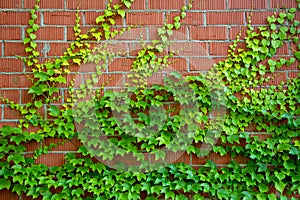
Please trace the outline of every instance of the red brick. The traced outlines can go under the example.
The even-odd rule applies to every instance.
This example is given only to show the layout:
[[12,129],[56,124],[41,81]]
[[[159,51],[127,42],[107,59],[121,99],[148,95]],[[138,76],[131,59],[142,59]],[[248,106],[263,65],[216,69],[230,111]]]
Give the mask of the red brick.
[[[169,40],[176,40],[174,41],[183,40],[188,40],[187,28],[186,26],[182,26],[177,30],[173,30],[173,35],[169,37]],[[149,26],[148,29],[149,36],[149,40],[161,40],[161,39],[158,34],[158,29],[162,27],[160,26]],[[145,38],[145,34],[144,37],[142,38]]]
[[255,134],[250,134],[250,135],[252,138],[256,136],[257,138],[258,136],[258,139],[262,140],[266,140],[268,138],[272,137],[271,134],[267,134],[257,133],[253,133]]
[[[134,1],[131,5],[130,10],[145,10],[146,8],[146,1],[144,0],[140,0],[138,1]],[[112,0],[112,1],[111,5],[120,4],[118,5],[122,5],[124,4],[120,1],[122,0]]]
[[62,27],[42,27],[36,32],[37,38],[37,40],[64,40],[64,28]]
[[[121,41],[126,40],[135,40],[139,41],[140,37],[141,38],[145,40],[146,40],[147,31],[146,28],[133,28],[129,30],[127,30],[122,34],[120,34],[114,37],[113,40]],[[120,30],[121,29],[116,29],[118,30]],[[115,29],[111,29],[114,30],[115,30]]]
[[288,76],[290,79],[299,78],[300,78],[300,72],[288,72]]
[[0,200],[19,200],[19,198],[17,194],[16,193],[12,193],[10,190],[4,189],[2,190],[1,191]]
[[265,78],[270,77],[270,80],[266,83],[263,85],[278,85],[282,82],[280,81],[286,82],[287,76],[286,78],[286,73],[284,72],[275,72],[273,73],[266,73],[265,77],[264,75]]
[[[103,74],[100,76],[98,76],[99,83],[96,86],[112,87],[117,86],[123,86],[124,84],[123,80],[125,75],[119,74]],[[85,81],[89,79],[91,79],[91,74],[83,74],[83,81]],[[80,85],[78,84],[74,83],[77,85]]]
[[141,13],[128,13],[127,16],[127,20],[126,18],[127,25],[159,25],[163,24],[163,13],[148,12],[145,12]]
[[59,12],[45,12],[44,15],[44,24],[49,25],[75,25],[76,16],[75,18],[75,16],[76,12],[65,12],[61,11]]
[[120,41],[122,42],[118,42],[114,44],[111,43],[107,44],[107,45],[106,49],[110,52],[116,53],[120,53],[124,54],[128,52],[128,42],[124,41]]
[[49,167],[56,166],[60,166],[64,164],[64,158],[65,154],[63,153],[47,153],[49,154],[41,155],[35,162],[35,164],[44,164],[48,166]]
[[25,47],[23,43],[21,42],[4,42],[4,55],[7,56],[17,56],[15,55],[22,56],[26,56],[27,54],[25,52]]
[[[50,0],[52,1],[47,0],[45,1],[40,1],[40,4],[39,5],[41,9],[48,9],[52,8],[59,9],[63,9],[64,7],[64,1],[62,0]],[[24,0],[24,8],[33,8],[36,3],[36,0]]]
[[8,9],[17,8],[21,8],[22,6],[22,0],[14,0],[6,1],[2,0],[1,2],[0,0],[0,8],[3,9]]
[[46,138],[43,143],[43,145],[49,146],[51,143],[59,145],[56,147],[51,149],[50,151],[77,151],[79,147],[80,146],[82,145],[80,141],[75,139],[73,140],[65,140],[58,138]]
[[197,157],[196,155],[192,155],[192,164],[195,165],[203,165],[208,161],[206,160],[211,160],[217,164],[229,164],[231,159],[230,158],[230,154],[227,154],[223,156],[221,156],[218,154],[211,152],[210,152],[208,156],[204,157]]
[[22,72],[23,70],[23,63],[20,59],[12,58],[0,58],[0,72]]
[[224,40],[228,39],[227,34],[227,28],[225,27],[198,27],[192,26],[190,30],[191,38],[191,39],[196,40]]
[[168,60],[172,63],[170,65],[169,63],[169,67],[171,70],[180,71],[187,71],[188,69],[188,60],[183,58],[177,57],[179,58],[175,57],[177,58],[172,58]]
[[25,88],[30,86],[31,85],[31,81],[28,80],[25,76],[26,75],[20,74],[0,74],[0,88],[8,87],[19,88]]
[[210,44],[209,42],[210,48],[210,55],[212,55],[223,56],[228,55],[228,51],[229,45],[232,43],[228,42],[211,42]]
[[287,43],[283,43],[282,47],[278,48],[276,54],[277,55],[288,55],[289,53],[289,47]]
[[50,46],[50,50],[46,52],[46,55],[45,52],[44,53],[43,48],[45,48],[46,43],[38,43],[38,51],[40,52],[40,56],[46,56],[47,53],[47,56],[59,56],[63,55],[63,54],[67,49],[70,45],[71,44],[66,42],[62,42],[60,43],[47,43],[49,44],[46,44]]
[[9,120],[17,120],[22,119],[22,116],[19,111],[14,110],[7,106],[5,106],[4,109],[4,119]]
[[235,40],[237,36],[241,33],[240,38],[245,38],[246,34],[246,32],[247,28],[244,26],[232,26],[234,27],[230,27],[229,34],[231,40]]
[[216,64],[220,62],[225,60],[227,57],[228,56],[223,56],[221,57],[212,57],[214,63],[216,63]]
[[[203,13],[195,12],[188,12],[186,16],[181,22],[182,25],[202,25],[204,24],[204,20]],[[179,16],[180,16],[180,13],[178,12],[171,12],[168,16],[167,14],[168,23],[174,23],[174,17]]]
[[297,7],[297,2],[293,0],[270,0],[270,7],[273,8],[288,8]]
[[267,7],[267,3],[266,0],[229,0],[228,8],[231,9],[263,9]]
[[[122,163],[123,164],[127,167],[136,166],[140,166],[141,164],[141,162],[137,160],[137,158],[132,155],[132,153],[128,154],[123,155],[125,156],[115,155],[114,158],[110,161],[109,162],[109,166],[116,169],[122,169],[120,168],[119,168],[118,163]],[[144,153],[144,160],[149,162],[149,153]],[[107,163],[108,159],[107,161],[102,162],[103,164]],[[101,157],[100,160],[102,160]]]
[[123,86],[123,75],[119,74],[105,74],[101,75],[98,86],[101,86],[102,84],[106,87],[121,86]]
[[211,67],[212,69],[215,63],[213,59],[207,58],[190,58],[190,70],[193,71],[207,71],[211,69]]
[[149,1],[148,5],[149,9],[157,9],[161,10],[164,9],[171,10],[169,9],[175,10],[173,9],[179,10],[184,6],[186,5],[186,1],[184,0],[174,0],[170,1],[160,0],[149,0]]
[[16,12],[6,11],[4,12],[0,12],[0,25],[27,25],[27,23],[30,18],[30,14],[27,12]]
[[133,59],[129,58],[115,58],[113,62],[109,64],[108,69],[109,72],[116,72],[114,71],[125,72],[130,71],[132,65]]
[[[136,42],[130,42],[132,43],[128,43],[129,53],[130,56],[137,56],[138,52],[142,50],[143,48],[141,44],[142,43]],[[126,45],[125,43],[124,46]]]
[[0,33],[0,40],[21,40],[22,38],[21,33],[21,29],[19,26],[18,28],[16,27],[12,28],[14,27],[1,27],[0,30],[1,30]]
[[210,25],[214,24],[212,25],[222,24],[226,25],[241,24],[245,24],[245,16],[244,12],[207,12],[207,24]]
[[30,141],[23,145],[26,147],[26,152],[32,152],[40,147],[40,143],[37,142],[33,140],[31,141]]
[[[20,103],[20,91],[16,90],[0,90],[0,97],[6,98],[17,103]],[[0,101],[0,103],[3,102],[1,103],[6,103],[4,102]]]
[[[274,13],[275,12],[271,12],[263,11],[265,12],[259,11],[253,11],[252,13],[251,22],[253,25],[258,24],[267,24],[267,19],[268,17],[273,15]],[[249,13],[247,13],[247,16],[249,16]]]
[[208,54],[207,43],[205,42],[177,42],[170,45],[170,51],[175,52],[179,51],[180,52],[174,54],[177,56],[187,57],[194,56],[207,56]]
[[84,1],[80,0],[67,0],[67,9],[70,9],[77,10],[78,7],[80,9],[78,10],[86,9],[93,10],[93,9],[97,10],[104,9],[105,7],[105,1],[101,1],[87,0]]
[[224,0],[208,0],[210,1],[204,0],[196,0],[198,1],[194,1],[192,5],[192,9],[195,10],[225,10],[226,8],[226,1]]
[[241,155],[237,155],[237,156],[233,158],[234,161],[240,164],[247,164],[247,162],[251,159],[249,157]]
[[[103,12],[85,12],[85,24],[88,25],[97,25],[96,22],[96,18],[101,15],[103,15]],[[122,17],[118,15],[119,16],[114,16],[113,18],[115,21],[117,26],[118,25],[123,25],[123,21]]]
[[155,160],[155,155],[151,154],[150,155],[150,160],[151,164],[160,164],[164,165],[168,163],[181,163],[190,164],[190,155],[186,154],[188,153],[184,151],[179,151],[175,153],[173,152],[162,149],[165,153],[165,157],[166,158],[162,159]]
[[33,95],[32,94],[28,94],[28,90],[22,90],[21,95],[21,102],[22,104],[26,104],[32,102]]

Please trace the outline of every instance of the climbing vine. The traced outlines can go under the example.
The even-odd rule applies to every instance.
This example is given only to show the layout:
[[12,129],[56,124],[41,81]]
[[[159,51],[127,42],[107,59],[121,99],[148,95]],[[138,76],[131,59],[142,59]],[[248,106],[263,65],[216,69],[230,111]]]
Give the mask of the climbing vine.
[[[300,110],[299,75],[275,85],[270,82],[277,77],[277,70],[297,64],[300,62],[299,21],[295,19],[300,7],[280,10],[267,18],[267,24],[256,29],[251,24],[251,15],[249,19],[245,38],[240,34],[229,48],[227,59],[219,62],[205,75],[184,76],[177,72],[167,73],[162,85],[148,83],[148,79],[156,73],[161,72],[171,64],[171,58],[179,52],[165,51],[172,44],[170,37],[181,27],[181,22],[192,7],[192,2],[182,7],[180,14],[174,18],[173,23],[166,22],[157,32],[159,39],[146,43],[141,39],[142,47],[136,55],[129,73],[125,75],[126,82],[117,90],[111,90],[106,87],[112,79],[105,83],[100,83],[103,70],[117,57],[122,57],[124,52],[113,52],[104,41],[112,40],[136,27],[132,26],[115,30],[115,16],[125,18],[133,0],[122,0],[120,4],[108,4],[103,14],[96,18],[97,26],[84,33],[81,32],[79,11],[76,15],[74,30],[75,39],[61,56],[43,62],[39,62],[39,54],[37,50],[36,35],[39,26],[36,21],[39,8],[39,0],[30,12],[31,18],[28,22],[27,36],[24,40],[25,50],[28,56],[20,57],[32,73],[25,74],[32,83],[28,93],[32,95],[32,102],[24,105],[2,98],[11,108],[20,112],[23,117],[17,127],[4,126],[0,130],[0,190],[9,189],[18,194],[36,198],[40,196],[44,199],[146,199],[217,199],[295,199],[300,193],[300,145],[299,140]],[[211,150],[221,156],[245,156],[248,160],[244,166],[232,160],[228,165],[220,167],[210,160],[198,169],[184,163],[168,164],[168,153],[184,152],[197,157],[205,156]],[[56,147],[72,139],[79,139],[82,144],[75,153],[68,153],[62,166],[48,167],[44,164],[36,164],[36,160]],[[71,77],[74,66],[82,66],[88,63],[93,63],[96,71],[79,84],[76,78],[69,82],[67,78]],[[62,138],[62,142],[43,145],[34,151],[31,156],[26,155],[26,144],[33,141],[40,142],[47,138]],[[277,51],[285,43],[293,44],[291,56],[287,58],[275,56]],[[116,157],[130,158],[139,163],[130,167],[110,162]],[[265,135],[266,139],[246,130],[250,126],[254,126],[257,131]],[[66,85],[69,90],[67,95],[62,96],[59,90],[60,85]],[[179,111],[175,112],[169,104],[178,104]],[[47,119],[41,112],[44,108],[52,119]],[[63,98],[66,102],[61,105],[54,104]],[[27,132],[31,128],[36,128],[37,132]],[[149,162],[144,156],[152,157]],[[214,116],[216,108],[220,113]],[[96,161],[95,157],[104,161]],[[198,147],[205,144],[206,148]]]

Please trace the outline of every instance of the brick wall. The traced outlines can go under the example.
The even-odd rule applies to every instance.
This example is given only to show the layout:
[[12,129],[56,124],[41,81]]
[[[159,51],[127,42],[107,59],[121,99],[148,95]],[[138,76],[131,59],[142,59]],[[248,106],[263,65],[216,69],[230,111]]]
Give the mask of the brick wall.
[[[195,56],[190,60],[182,59],[175,63],[172,68],[183,71],[200,69],[189,63],[202,63],[208,60],[219,61],[226,57],[228,47],[237,34],[245,27],[249,13],[253,9],[252,24],[257,25],[265,24],[267,16],[271,15],[276,8],[297,6],[294,0],[194,0],[193,9],[188,12],[180,31],[184,40],[189,40],[189,44],[201,45],[208,55]],[[29,10],[33,7],[35,0],[0,0],[0,95],[22,104],[29,103],[31,98],[27,93],[30,83],[23,74],[27,71],[23,63],[14,57],[16,55],[25,55],[22,41],[25,37],[26,24],[30,17]],[[84,31],[95,25],[95,19],[104,8],[108,0],[41,0],[40,10],[38,14],[38,22],[41,27],[37,34],[38,47],[41,53],[41,61],[63,53],[73,39],[73,27],[75,20],[76,7],[80,4],[81,25]],[[151,26],[133,31],[128,35],[122,36],[125,43],[120,47],[133,52],[136,48],[137,40],[141,30],[148,40],[155,38],[154,30],[166,20],[178,14],[180,8],[188,2],[188,0],[136,0],[126,19],[117,19],[117,27],[139,24]],[[49,155],[41,157],[37,162],[44,163],[50,166],[63,164],[63,157],[66,152],[75,150],[81,144],[77,141],[72,141],[56,148]],[[21,116],[16,112],[11,110],[4,102],[0,102],[0,127],[7,125],[15,125]],[[116,61],[108,67],[109,76],[120,75],[122,71],[129,71],[132,58]],[[275,84],[290,77],[294,77],[298,67],[295,65],[277,72],[279,76],[274,80]],[[178,160],[197,166],[203,164],[206,160],[184,154]],[[220,165],[226,164],[232,159],[228,156],[220,157],[211,153],[208,157]],[[29,199],[13,195],[8,191],[1,191],[0,200],[15,199]],[[287,43],[279,50],[278,55],[292,55],[291,45]],[[35,143],[28,144],[28,151],[33,150],[40,144]],[[245,163],[245,158],[239,157],[234,159],[241,163]],[[67,88],[60,88],[61,95],[66,93]],[[213,65],[208,63],[204,71]],[[44,142],[49,143],[52,139]],[[118,0],[113,0],[114,4]],[[45,112],[45,108],[40,112]],[[296,17],[300,20],[300,16]]]

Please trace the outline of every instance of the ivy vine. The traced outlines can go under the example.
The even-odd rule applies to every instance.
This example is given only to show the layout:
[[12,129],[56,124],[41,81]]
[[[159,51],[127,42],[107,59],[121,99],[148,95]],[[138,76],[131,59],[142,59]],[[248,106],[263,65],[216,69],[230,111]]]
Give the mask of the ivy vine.
[[[149,44],[144,43],[134,60],[130,71],[126,76],[127,84],[120,90],[106,90],[105,85],[99,86],[99,78],[102,74],[102,70],[116,57],[122,57],[122,52],[111,51],[106,45],[92,45],[96,42],[111,40],[127,31],[137,27],[133,26],[114,31],[115,16],[125,17],[134,0],[122,0],[120,4],[108,3],[104,13],[96,18],[97,27],[92,28],[85,33],[81,33],[79,12],[77,14],[74,28],[75,38],[63,55],[43,62],[39,61],[36,39],[36,31],[40,28],[36,21],[39,8],[39,0],[36,4],[30,11],[31,18],[28,22],[27,36],[24,40],[25,51],[29,55],[21,58],[32,72],[24,75],[33,82],[28,92],[33,95],[32,102],[24,105],[2,98],[11,108],[20,112],[23,117],[17,127],[3,126],[0,130],[0,190],[7,189],[20,195],[45,199],[159,199],[260,199],[296,199],[300,194],[300,144],[299,140],[300,112],[300,90],[299,75],[277,85],[270,84],[271,80],[276,78],[276,72],[282,68],[297,64],[299,70],[300,52],[300,22],[294,18],[299,13],[300,3],[297,8],[287,8],[267,18],[267,24],[256,29],[251,24],[251,15],[246,30],[246,35],[243,39],[240,34],[229,48],[227,59],[219,62],[206,75],[186,76],[174,72],[165,77],[163,85],[149,85],[147,79],[155,73],[167,68],[176,52],[165,51],[171,44],[170,39],[174,31],[180,28],[181,22],[192,7],[192,2],[182,8],[180,14],[174,18],[173,24],[166,22],[157,32],[160,40],[154,40]],[[210,160],[197,169],[183,163],[170,164],[162,162],[167,158],[166,152],[182,152],[199,157],[207,155],[209,148],[197,148],[204,143],[211,147],[213,152],[223,156],[245,156],[248,160],[245,166],[233,161],[221,168]],[[36,164],[37,159],[59,145],[71,139],[79,139],[82,143],[76,153],[68,153],[62,166],[48,167],[44,164]],[[95,72],[81,84],[77,85],[75,79],[67,83],[67,77],[71,75],[73,68],[87,63],[95,63]],[[110,162],[116,155],[126,159],[129,155],[141,163],[124,170],[117,170]],[[42,142],[47,138],[63,138],[62,142],[58,144],[42,145],[28,157],[26,144],[33,141]],[[293,43],[292,55],[288,58],[275,56],[277,51],[285,43]],[[63,84],[67,85],[69,92],[63,105],[55,105],[56,101],[63,98],[58,89]],[[214,102],[219,102],[219,108],[227,110],[221,118],[210,116],[215,106]],[[258,133],[263,133],[267,136],[264,140],[254,133],[247,131],[248,127],[253,125]],[[179,104],[180,111],[176,113],[171,107],[161,109],[170,102]],[[45,107],[51,119],[46,119],[39,111]],[[157,163],[145,162],[145,155],[153,156]],[[37,127],[37,132],[27,132],[31,127]],[[108,163],[97,162],[94,158],[100,158]],[[243,48],[239,47],[240,42],[247,45]]]

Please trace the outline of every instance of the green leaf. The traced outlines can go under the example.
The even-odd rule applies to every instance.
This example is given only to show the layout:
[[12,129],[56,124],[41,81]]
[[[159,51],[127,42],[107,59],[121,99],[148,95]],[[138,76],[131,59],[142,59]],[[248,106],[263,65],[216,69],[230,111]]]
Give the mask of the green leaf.
[[9,155],[7,159],[8,162],[15,161],[13,162],[17,164],[21,162],[25,162],[25,160],[24,156],[21,155],[21,154],[11,154],[13,155]]
[[275,186],[276,190],[277,190],[282,194],[286,186],[286,184],[285,183],[280,181],[280,182],[275,183]]
[[259,190],[261,193],[265,193],[269,191],[269,187],[268,186],[264,184],[260,184],[259,186]]
[[60,75],[61,76],[56,77],[54,80],[59,83],[66,83],[66,78]]
[[119,10],[117,11],[119,15],[123,18],[124,18],[126,14],[124,10]]
[[28,93],[31,94],[41,95],[43,92],[43,87],[42,89],[41,85],[36,85],[38,86],[33,86],[29,89]]
[[49,110],[48,108],[49,114],[50,115],[56,117],[58,117],[59,116],[61,112],[59,108],[56,106],[50,105]]
[[96,22],[97,24],[101,22],[104,22],[105,20],[104,16],[100,16],[96,18]]
[[174,22],[174,25],[177,31],[181,26],[182,25],[178,22]]
[[222,189],[220,189],[217,191],[217,195],[219,199],[223,199],[224,197],[224,199],[228,199],[229,195],[229,194],[226,190]]
[[42,107],[42,100],[39,100],[34,102],[35,107],[40,108]]
[[25,38],[23,42],[25,44],[29,43],[31,40],[31,38]]
[[37,31],[39,29],[39,25],[37,24],[33,24],[32,27],[34,31]]
[[3,178],[1,178],[0,181],[0,190],[5,189],[3,188],[9,189],[11,185],[11,184],[10,180],[7,180]]
[[174,21],[177,22],[181,21],[180,20],[180,16],[176,16],[175,18],[174,16]]
[[277,200],[277,198],[275,194],[273,193],[269,194],[268,195],[269,200]]
[[131,2],[126,0],[122,2],[125,4],[124,5],[128,8],[132,7],[131,6]]
[[300,62],[300,51],[296,52],[295,51],[294,55]]
[[20,196],[22,192],[26,191],[27,187],[26,189],[26,186],[19,184],[17,184],[13,187],[12,192],[15,192]]
[[32,33],[28,35],[30,36],[29,37],[33,40],[35,40],[37,36],[35,36],[37,35]]
[[155,156],[155,160],[159,160],[160,159],[164,160],[165,158],[165,151],[158,149],[156,150],[155,150],[152,152]]

